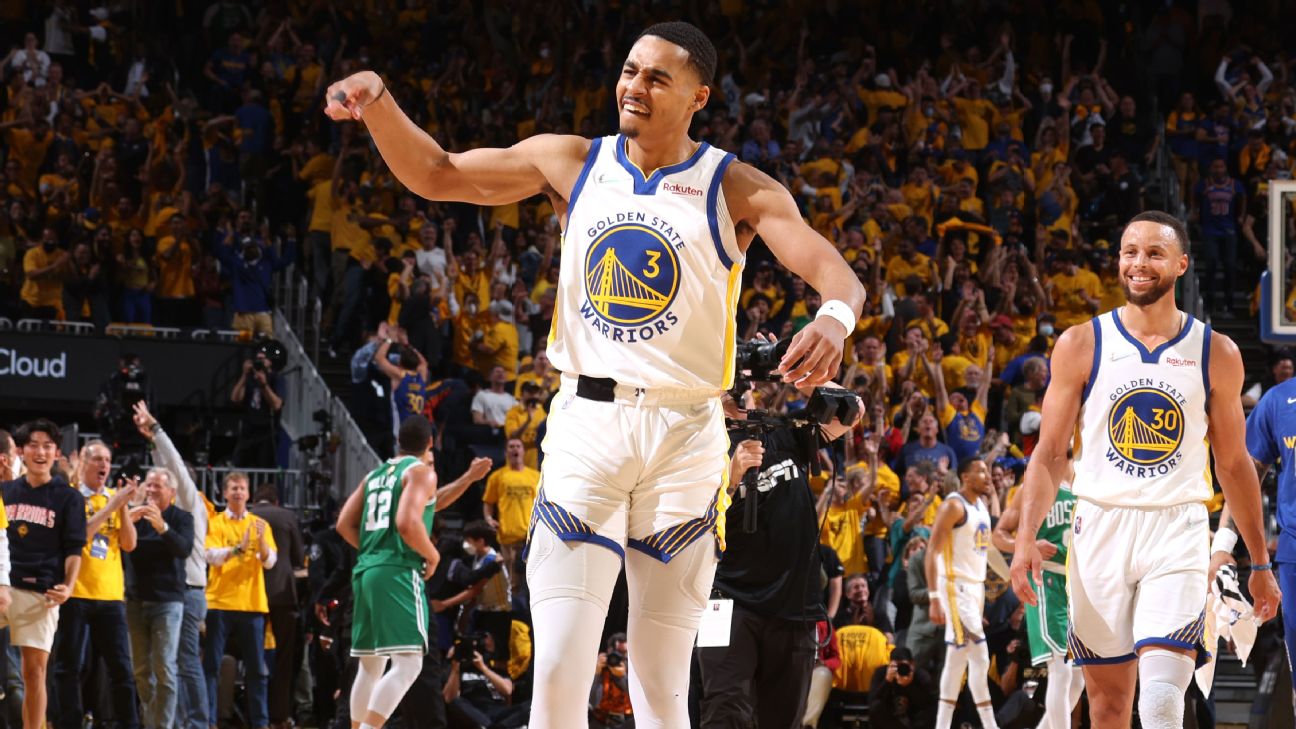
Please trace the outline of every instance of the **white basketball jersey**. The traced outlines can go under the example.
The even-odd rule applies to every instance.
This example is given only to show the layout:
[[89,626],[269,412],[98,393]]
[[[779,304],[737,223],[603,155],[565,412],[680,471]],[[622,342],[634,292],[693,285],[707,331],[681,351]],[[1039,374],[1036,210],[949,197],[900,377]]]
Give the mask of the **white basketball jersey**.
[[1079,452],[1075,459],[1075,497],[1108,506],[1131,507],[1162,507],[1205,501],[1213,495],[1208,477],[1207,412],[1211,327],[1185,314],[1179,335],[1150,351],[1123,328],[1118,309],[1092,319],[1095,340],[1090,378],[1083,393]]
[[591,151],[572,191],[562,245],[558,297],[547,352],[555,367],[566,374],[615,379],[620,384],[650,388],[726,389],[732,385],[735,336],[735,317],[743,260],[721,187],[724,172],[735,156],[702,143],[688,160],[644,175],[626,156],[626,139],[618,135],[592,140]]
[[960,500],[964,506],[965,514],[963,521],[952,529],[951,536],[942,553],[937,555],[938,574],[948,580],[968,581],[980,583],[986,579],[987,551],[991,544],[991,519],[987,508],[979,496],[974,503],[968,501],[957,491],[950,494],[948,498]]

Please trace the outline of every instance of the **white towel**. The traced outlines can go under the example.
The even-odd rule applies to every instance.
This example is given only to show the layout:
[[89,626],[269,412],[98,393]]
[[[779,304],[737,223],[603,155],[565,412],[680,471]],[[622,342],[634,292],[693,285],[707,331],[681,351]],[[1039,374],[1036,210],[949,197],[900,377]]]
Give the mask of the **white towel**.
[[1255,642],[1259,624],[1254,615],[1252,606],[1241,592],[1236,565],[1225,564],[1219,568],[1209,593],[1206,615],[1206,634],[1214,643],[1208,646],[1211,650],[1211,659],[1195,672],[1196,681],[1204,696],[1209,694],[1213,681],[1216,651],[1219,638],[1231,639],[1241,663],[1245,666]]

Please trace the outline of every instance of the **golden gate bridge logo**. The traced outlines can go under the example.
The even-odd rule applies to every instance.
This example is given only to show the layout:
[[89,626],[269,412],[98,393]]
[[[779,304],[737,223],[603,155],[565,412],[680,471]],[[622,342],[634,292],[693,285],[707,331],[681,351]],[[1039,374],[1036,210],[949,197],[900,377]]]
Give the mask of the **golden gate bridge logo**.
[[679,264],[674,248],[656,231],[641,225],[623,225],[610,228],[592,243],[587,254],[585,269],[585,288],[590,305],[601,318],[616,325],[634,325],[646,323],[662,314],[673,300],[678,288]]
[[1140,388],[1127,393],[1116,402],[1109,414],[1109,437],[1112,448],[1128,461],[1141,465],[1154,465],[1169,459],[1179,448],[1183,435],[1183,413],[1177,401],[1162,391],[1150,388]]

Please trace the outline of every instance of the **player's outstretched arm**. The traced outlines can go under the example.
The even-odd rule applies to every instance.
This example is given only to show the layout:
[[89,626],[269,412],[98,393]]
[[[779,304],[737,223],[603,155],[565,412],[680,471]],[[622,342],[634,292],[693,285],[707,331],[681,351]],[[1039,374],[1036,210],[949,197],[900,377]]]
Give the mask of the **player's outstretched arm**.
[[412,192],[430,200],[459,201],[482,205],[499,205],[517,201],[553,189],[563,200],[568,198],[590,146],[589,140],[574,136],[537,135],[508,148],[485,148],[459,153],[449,153],[405,115],[377,73],[366,70],[334,83],[327,89],[325,112],[331,119],[363,121],[391,172]]
[[[741,227],[748,226],[761,237],[780,262],[820,294],[825,303],[834,300],[845,302],[855,322],[860,317],[866,297],[864,286],[834,246],[805,223],[791,195],[779,182],[744,162],[730,165],[723,182],[723,190],[735,223]],[[794,336],[782,364],[786,382],[795,382],[803,386],[819,386],[830,380],[836,373],[841,362],[844,338],[854,331],[830,317],[822,316],[813,321]]]
[[[1264,536],[1261,494],[1257,471],[1245,442],[1245,422],[1240,394],[1244,383],[1244,366],[1237,345],[1227,336],[1214,332],[1211,339],[1209,373],[1211,386],[1208,409],[1208,437],[1215,463],[1215,472],[1229,508],[1231,519],[1246,545],[1254,565],[1271,564]],[[1262,621],[1270,619],[1276,614],[1281,597],[1272,569],[1252,571],[1248,586],[1252,596],[1256,617]]]
[[436,490],[436,502],[438,510],[445,510],[459,498],[471,484],[475,483],[487,475],[490,471],[492,461],[488,458],[474,458],[467,469],[459,478],[447,485]]
[[1012,565],[1012,580],[1014,591],[1026,604],[1037,605],[1035,593],[1027,577],[1032,575],[1037,585],[1042,581],[1042,556],[1036,544],[1038,530],[1054,501],[1061,481],[1066,480],[1069,470],[1068,453],[1092,365],[1093,350],[1095,345],[1092,327],[1082,325],[1068,328],[1057,341],[1050,362],[1050,382],[1045,394],[1039,440],[1029,462],[1017,501],[1021,504]]
[[414,551],[424,558],[425,564],[424,579],[430,577],[440,560],[439,552],[433,543],[423,520],[424,510],[436,495],[437,477],[433,468],[426,465],[418,465],[409,469],[405,475],[405,482],[397,508],[396,519],[396,528],[402,540]]

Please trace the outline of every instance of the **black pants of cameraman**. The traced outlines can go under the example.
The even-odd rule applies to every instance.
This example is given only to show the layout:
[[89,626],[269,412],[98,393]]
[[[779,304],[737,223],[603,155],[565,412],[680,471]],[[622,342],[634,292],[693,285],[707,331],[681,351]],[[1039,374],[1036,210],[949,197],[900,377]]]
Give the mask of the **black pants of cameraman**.
[[733,729],[758,726],[762,729],[799,729],[804,716],[808,689],[817,650],[813,623],[765,617],[735,604],[728,647],[697,648],[702,678],[701,729]]

